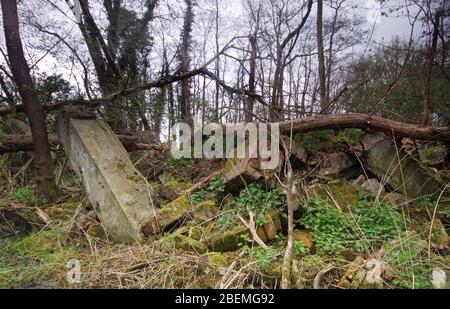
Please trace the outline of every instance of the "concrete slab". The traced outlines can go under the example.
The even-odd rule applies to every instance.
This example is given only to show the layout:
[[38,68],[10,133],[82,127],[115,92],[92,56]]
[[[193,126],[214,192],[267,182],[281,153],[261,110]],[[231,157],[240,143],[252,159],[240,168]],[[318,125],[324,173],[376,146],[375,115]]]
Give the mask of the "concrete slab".
[[140,242],[147,236],[147,225],[150,219],[154,215],[155,211],[152,201],[150,189],[145,179],[132,163],[125,149],[107,124],[97,119],[71,119],[66,113],[62,112],[58,119],[58,135],[72,166],[81,180],[88,197],[94,207],[101,222],[114,239],[121,242]]

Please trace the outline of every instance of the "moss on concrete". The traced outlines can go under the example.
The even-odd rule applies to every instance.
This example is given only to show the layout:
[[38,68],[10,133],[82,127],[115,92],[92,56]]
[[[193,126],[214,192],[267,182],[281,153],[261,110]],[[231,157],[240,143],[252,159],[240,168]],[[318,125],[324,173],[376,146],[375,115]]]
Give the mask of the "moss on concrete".
[[176,192],[181,192],[186,190],[192,187],[192,183],[190,181],[178,176],[175,176],[168,173],[165,173],[161,175],[160,174],[159,178],[163,185],[170,189],[175,191]]
[[222,252],[233,251],[238,249],[242,234],[243,235],[247,235],[250,237],[247,227],[239,225],[231,228],[226,231],[216,231],[211,237],[207,239],[208,246],[214,251]]
[[194,213],[194,220],[199,223],[202,223],[211,219],[212,218],[216,217],[218,214],[219,210],[214,200],[208,200],[200,203],[195,206]]
[[211,252],[204,254],[202,257],[210,264],[220,267],[228,267],[229,265],[229,263],[227,259],[222,253],[218,252]]
[[357,205],[359,198],[358,193],[361,189],[345,181],[341,180],[336,180],[325,184],[316,184],[307,188],[307,192],[309,196],[314,196],[333,202],[329,195],[327,191],[330,193],[337,202],[341,208],[346,209],[350,208],[353,206]]
[[188,196],[186,195],[179,196],[180,197],[157,210],[155,215],[149,219],[146,228],[148,233],[152,234],[156,233],[161,232],[168,226],[174,223],[183,217],[191,211],[191,208]]
[[186,251],[190,251],[202,254],[207,252],[207,248],[205,244],[188,236],[180,235],[174,235],[173,242],[175,248],[178,249]]

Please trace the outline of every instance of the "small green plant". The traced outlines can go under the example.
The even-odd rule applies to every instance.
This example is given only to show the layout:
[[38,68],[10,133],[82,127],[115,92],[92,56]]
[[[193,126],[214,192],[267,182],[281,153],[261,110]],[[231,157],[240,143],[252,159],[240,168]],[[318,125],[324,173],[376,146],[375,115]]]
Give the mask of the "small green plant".
[[393,239],[399,235],[404,231],[403,221],[403,217],[399,212],[395,211],[391,205],[384,203],[375,205],[374,202],[368,200],[366,194],[362,190],[359,194],[359,200],[354,212],[349,214],[355,234],[361,238],[355,242],[357,249],[363,249],[363,245],[370,246],[380,246],[384,241]]
[[259,247],[253,247],[250,254],[252,258],[260,268],[264,270],[274,262],[277,260],[276,253],[276,252],[273,247],[269,246],[265,249],[263,249]]
[[396,286],[404,288],[411,288],[420,289],[431,288],[431,275],[430,268],[426,261],[428,260],[424,255],[427,244],[416,235],[414,236],[408,236],[403,239],[401,237],[392,244],[392,249],[387,251],[385,258],[386,261],[391,264],[394,271],[394,278],[392,282]]
[[426,206],[428,208],[435,208],[436,204],[437,203],[435,203],[428,198],[422,198],[419,202],[419,204]]
[[243,235],[241,235],[239,244],[240,250],[242,254],[248,256],[263,270],[267,269],[268,266],[277,260],[276,253],[275,249],[269,245],[265,250],[259,247],[250,247],[249,245],[251,241],[250,237],[246,234]]
[[314,198],[307,201],[304,206],[308,213],[299,221],[305,226],[310,229],[317,249],[318,251],[332,254],[338,250],[349,246],[353,239],[352,231],[349,222],[343,213],[327,201],[318,198]]
[[250,238],[248,234],[244,234],[240,236],[240,240],[238,244],[239,248],[240,246],[240,251],[245,255],[249,255],[251,251],[250,246],[249,248],[249,243],[251,242]]
[[261,214],[257,217],[256,223],[257,221],[258,226],[263,226],[266,222],[266,221],[265,217]]
[[329,130],[324,130],[322,131],[316,131],[304,133],[301,133],[294,136],[294,141],[305,148],[306,150],[311,151],[316,150],[318,146],[318,145],[326,143],[332,141],[333,137],[333,131]]
[[217,176],[211,180],[211,181],[207,190],[218,195],[222,195],[225,191],[225,186],[222,178]]
[[20,188],[16,190],[11,194],[11,199],[15,202],[21,204],[27,203],[32,201],[34,197],[34,194],[32,189],[28,188]]
[[281,232],[277,234],[276,233],[275,241],[275,245],[278,247],[284,247],[286,243],[286,239],[285,234],[284,236]]
[[163,237],[164,241],[164,243],[168,248],[169,246],[169,248],[174,246],[175,240],[175,235],[174,235],[170,233],[166,233],[166,235],[165,233]]
[[206,192],[203,190],[192,193],[190,196],[189,195],[191,205],[195,206],[196,205],[202,202],[206,199]]
[[220,229],[225,230],[229,228],[236,222],[236,218],[233,214],[229,213],[224,213],[226,214],[222,214],[217,220],[217,225]]
[[282,193],[281,188],[275,188],[270,191],[264,191],[260,184],[252,183],[246,188],[242,190],[239,197],[232,201],[232,205],[240,214],[245,216],[249,211],[253,211],[257,216],[263,215],[268,212],[278,209],[282,207],[286,204],[285,197]]
[[387,204],[383,204],[375,205],[375,203],[366,199],[365,195],[361,192],[359,201],[354,210],[347,213],[341,211],[327,201],[318,198],[314,198],[307,201],[304,206],[308,213],[299,222],[310,229],[318,251],[333,254],[337,252],[337,250],[345,248],[351,248],[358,252],[364,249],[367,249],[382,245],[384,241],[392,239],[396,237],[405,231],[404,223],[406,219],[398,212],[393,209],[391,205]]
[[419,151],[420,161],[424,164],[428,164],[439,157],[441,154],[445,153],[445,147],[443,146],[437,145],[439,146],[433,146]]
[[179,261],[178,257],[174,256],[170,256],[172,257],[169,257],[168,262],[170,265],[175,265],[180,262]]
[[165,161],[165,165],[169,167],[173,167],[188,166],[192,166],[194,163],[194,159],[192,159],[180,158],[178,159],[171,157],[169,159]]
[[309,254],[309,248],[305,246],[305,244],[301,241],[294,241],[293,248],[293,254],[295,259],[299,260],[301,259],[308,254]]
[[335,142],[340,143],[347,143],[351,145],[353,145],[357,144],[363,134],[363,131],[359,129],[355,129],[351,128],[349,129],[345,129],[339,132],[339,133],[334,139]]

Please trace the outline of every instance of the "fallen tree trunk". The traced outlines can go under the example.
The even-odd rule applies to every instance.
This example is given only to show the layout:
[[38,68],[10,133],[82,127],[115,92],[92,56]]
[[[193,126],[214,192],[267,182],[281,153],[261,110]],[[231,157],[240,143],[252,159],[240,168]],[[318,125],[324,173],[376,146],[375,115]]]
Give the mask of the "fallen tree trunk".
[[[107,99],[95,99],[91,100],[71,100],[51,102],[45,102],[41,103],[42,107],[46,113],[59,108],[66,105],[78,105],[86,107],[90,107],[94,108],[100,105],[107,103]],[[14,113],[25,113],[24,104],[18,104],[13,108],[5,106],[6,107],[0,107],[0,116],[5,116]]]
[[440,141],[446,143],[450,143],[450,126],[444,127],[431,126],[415,124],[411,124],[387,119],[377,116],[367,114],[356,113],[340,114],[321,115],[288,121],[280,122],[280,131],[285,134],[294,133],[298,133],[331,129],[344,129],[349,128],[370,129],[399,137],[407,137],[413,139],[431,141]]
[[[416,124],[411,124],[387,119],[377,116],[367,114],[355,113],[322,115],[281,122],[280,127],[281,132],[289,135],[291,131],[294,134],[305,132],[333,129],[343,129],[350,128],[369,129],[382,132],[399,137],[407,137],[413,139],[428,141],[438,141],[446,143],[450,143],[450,126],[444,127],[431,126]],[[30,136],[11,135],[0,135],[0,154],[21,151],[29,151],[33,150],[32,140]],[[139,137],[134,135],[117,135],[119,139],[128,151],[143,150],[168,150],[162,146],[157,144],[147,144],[139,142]],[[49,141],[52,143],[58,143],[56,135],[49,134]]]
[[[32,137],[28,135],[0,135],[0,154],[10,153],[22,151],[33,151],[33,146]],[[151,144],[141,143],[138,136],[122,135],[117,135],[124,148],[128,151],[147,150],[166,151],[169,149],[159,144]],[[53,144],[60,144],[60,143],[56,134],[49,134],[48,137],[50,143]]]

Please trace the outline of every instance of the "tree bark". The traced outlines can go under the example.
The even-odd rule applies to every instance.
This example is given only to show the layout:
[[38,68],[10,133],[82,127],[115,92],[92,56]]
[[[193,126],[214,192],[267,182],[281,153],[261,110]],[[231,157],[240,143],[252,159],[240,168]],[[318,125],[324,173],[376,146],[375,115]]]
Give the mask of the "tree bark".
[[432,70],[434,62],[437,47],[437,43],[439,31],[440,12],[438,11],[435,15],[433,33],[432,38],[432,42],[428,54],[428,61],[426,70],[425,74],[424,87],[424,100],[423,111],[421,117],[421,124],[428,124],[430,116],[430,91]]
[[434,141],[438,141],[446,143],[450,143],[450,126],[444,127],[428,126],[424,125],[412,124],[396,121],[369,114],[353,113],[347,114],[337,114],[323,115],[303,118],[290,121],[285,121],[280,123],[280,131],[287,134],[291,133],[291,124],[293,133],[297,133],[333,129],[343,129],[350,128],[369,129],[400,137],[405,137],[419,140]]
[[317,0],[317,40],[318,52],[319,74],[319,88],[320,100],[321,110],[325,110],[328,105],[326,91],[326,85],[325,66],[323,40],[323,0]]
[[[184,19],[184,23],[182,32],[181,36],[180,59],[180,70],[181,74],[189,72],[190,60],[191,37],[193,18],[193,5],[192,0],[185,0],[186,4],[186,9]],[[182,116],[187,123],[192,126],[193,124],[193,120],[191,116],[190,91],[190,84],[189,79],[181,79],[182,101],[183,106],[179,108],[182,112]]]
[[[256,38],[258,30],[259,19],[258,19],[255,32],[249,38],[250,43],[251,47],[250,61],[249,82],[249,91],[255,94],[256,88],[255,79],[256,71],[256,67],[257,45],[257,38]],[[253,112],[255,101],[255,99],[251,97],[248,97],[246,102],[245,111],[244,109],[245,117],[245,122],[253,122]]]
[[35,90],[29,71],[24,54],[19,31],[19,24],[16,0],[1,0],[6,45],[12,73],[18,87],[19,93],[22,99],[31,129],[35,156],[36,178],[36,193],[39,199],[46,202],[56,191],[53,169],[54,168],[49,146],[46,129],[45,114]]

